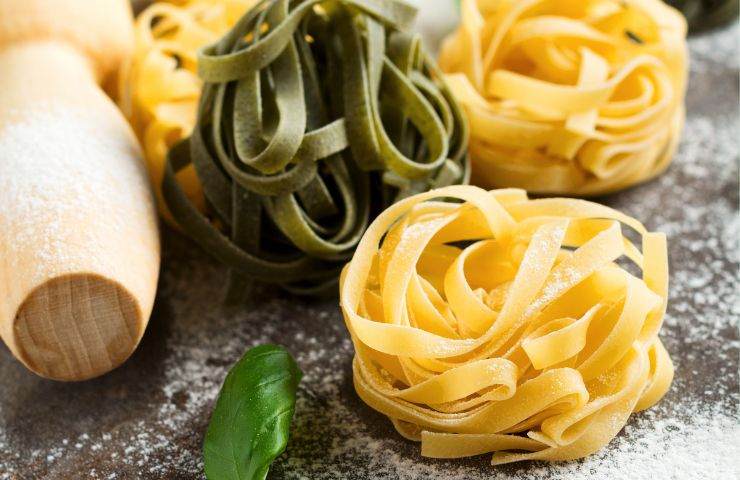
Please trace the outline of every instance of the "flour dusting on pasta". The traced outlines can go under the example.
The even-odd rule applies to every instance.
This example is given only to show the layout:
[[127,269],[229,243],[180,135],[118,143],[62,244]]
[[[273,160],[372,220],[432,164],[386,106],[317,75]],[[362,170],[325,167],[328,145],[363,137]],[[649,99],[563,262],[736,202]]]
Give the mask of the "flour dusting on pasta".
[[[665,235],[648,232],[639,222],[607,207],[585,201],[555,198],[530,201],[522,190],[485,190],[471,186],[443,188],[403,200],[382,213],[366,232],[340,283],[340,302],[356,351],[352,369],[355,389],[365,403],[387,416],[403,437],[421,442],[423,457],[458,458],[494,452],[492,463],[497,465],[524,460],[574,460],[603,448],[624,426],[631,413],[651,408],[669,390],[674,366],[657,335],[663,321],[668,293],[668,262]],[[638,279],[615,263],[624,256],[642,270]],[[642,238],[639,248],[624,236],[621,229],[631,229]],[[449,197],[465,203],[433,201]]]

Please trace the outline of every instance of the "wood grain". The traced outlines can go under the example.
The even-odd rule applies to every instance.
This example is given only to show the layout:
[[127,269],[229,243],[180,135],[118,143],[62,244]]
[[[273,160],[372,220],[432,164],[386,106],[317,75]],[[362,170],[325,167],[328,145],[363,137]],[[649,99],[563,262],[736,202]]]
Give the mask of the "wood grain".
[[135,298],[122,286],[96,275],[79,274],[54,278],[34,290],[25,300],[18,312],[14,326],[19,353],[23,362],[38,374],[48,378],[67,379],[91,378],[107,372],[119,365],[127,358],[138,342],[139,325],[142,314]]

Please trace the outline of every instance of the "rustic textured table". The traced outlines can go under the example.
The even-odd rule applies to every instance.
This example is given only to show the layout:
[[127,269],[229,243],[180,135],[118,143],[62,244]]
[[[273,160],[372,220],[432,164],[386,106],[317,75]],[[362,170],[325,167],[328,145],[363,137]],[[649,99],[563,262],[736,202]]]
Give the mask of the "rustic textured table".
[[690,40],[692,59],[687,122],[680,151],[669,171],[654,182],[599,200],[643,220],[650,229],[665,231],[670,241],[671,297],[662,337],[676,365],[676,376],[669,394],[653,409],[633,416],[622,433],[606,449],[584,460],[553,465],[529,464],[493,469],[487,456],[461,461],[434,461],[421,458],[418,446],[399,437],[387,420],[364,405],[353,391],[351,376],[352,349],[336,301],[312,303],[268,289],[257,289],[250,304],[228,310],[220,301],[225,272],[186,239],[171,231],[164,231],[164,259],[160,290],[151,325],[138,351],[123,367],[100,379],[79,384],[54,383],[32,376],[0,346],[0,479],[202,479],[201,443],[213,403],[229,366],[250,346],[266,342],[281,343],[294,353],[305,374],[300,390],[290,445],[273,467],[268,478],[351,479],[560,479],[601,478],[638,480],[739,478],[740,434],[738,427],[738,283],[740,223],[738,216],[738,26],[695,37]]

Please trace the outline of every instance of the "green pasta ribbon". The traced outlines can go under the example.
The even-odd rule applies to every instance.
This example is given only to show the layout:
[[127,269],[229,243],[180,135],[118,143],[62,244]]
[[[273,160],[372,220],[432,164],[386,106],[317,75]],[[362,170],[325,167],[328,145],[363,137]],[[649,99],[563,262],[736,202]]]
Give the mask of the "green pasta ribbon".
[[[232,269],[233,276],[277,284],[294,293],[310,295],[335,295],[338,277],[372,219],[396,200],[433,188],[469,181],[468,126],[460,107],[443,81],[442,73],[422,46],[419,36],[408,31],[417,11],[401,0],[264,0],[248,11],[223,39],[199,52],[199,73],[204,82],[196,125],[191,137],[171,149],[163,183],[163,196],[177,223],[205,249]],[[193,164],[209,205],[207,216],[190,203],[176,179],[176,173]]]
[[689,24],[692,33],[707,30],[723,24],[728,23],[733,20],[737,21],[740,3],[738,0],[665,0],[671,5],[680,10],[686,18]]

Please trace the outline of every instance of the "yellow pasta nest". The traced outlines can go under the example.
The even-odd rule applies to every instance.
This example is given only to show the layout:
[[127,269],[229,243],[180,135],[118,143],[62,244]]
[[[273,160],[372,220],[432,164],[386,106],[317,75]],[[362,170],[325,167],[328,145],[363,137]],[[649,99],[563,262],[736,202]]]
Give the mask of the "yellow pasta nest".
[[588,196],[615,191],[652,178],[668,167],[677,146],[684,118],[683,101],[687,70],[686,22],[679,12],[657,0],[462,0],[462,24],[443,44],[439,66],[448,73],[451,87],[465,107],[472,127],[471,153],[473,162],[473,182],[486,187],[515,187],[537,192]]
[[[119,85],[119,103],[143,146],[151,178],[157,192],[160,208],[167,219],[172,219],[165,209],[160,191],[167,154],[172,146],[189,135],[194,127],[202,83],[197,74],[197,53],[200,48],[218,41],[257,0],[172,0],[152,4],[138,16],[135,25],[135,50],[131,63],[122,70]],[[191,166],[179,175],[182,185],[190,199],[203,209],[204,201],[201,186]]]
[[[455,458],[494,452],[494,465],[528,459],[563,460],[583,457],[606,445],[626,423],[631,413],[652,406],[667,392],[673,377],[672,362],[657,335],[666,309],[668,270],[665,235],[647,232],[639,222],[612,209],[583,200],[559,199],[528,200],[525,191],[512,189],[487,191],[471,186],[452,186],[407,198],[386,210],[369,228],[342,276],[341,305],[356,351],[353,365],[355,389],[364,402],[390,418],[401,435],[422,442],[423,456]],[[640,250],[622,232],[624,227],[643,239]],[[623,268],[629,262],[643,271],[640,279]]]

